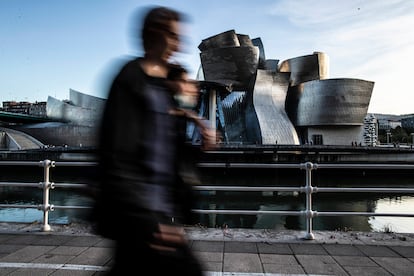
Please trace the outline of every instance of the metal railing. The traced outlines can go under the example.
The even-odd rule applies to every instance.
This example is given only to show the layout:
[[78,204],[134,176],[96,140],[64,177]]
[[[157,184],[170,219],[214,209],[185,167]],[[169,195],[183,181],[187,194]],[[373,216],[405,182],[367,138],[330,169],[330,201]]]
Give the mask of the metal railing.
[[50,169],[59,166],[85,167],[88,166],[96,166],[97,162],[56,162],[47,159],[39,162],[33,161],[0,161],[0,166],[38,166],[43,167],[43,181],[38,183],[18,182],[0,182],[0,186],[17,187],[37,187],[43,190],[43,203],[38,205],[18,204],[0,204],[0,208],[22,208],[26,209],[28,208],[37,209],[43,212],[43,217],[41,231],[50,231],[51,227],[49,223],[49,212],[58,209],[90,209],[90,206],[63,206],[50,204],[50,191],[57,187],[62,188],[87,188],[89,184],[71,183],[55,183],[50,181]]
[[[386,188],[374,187],[370,188],[360,187],[347,188],[343,187],[320,187],[312,186],[312,171],[318,169],[395,169],[410,170],[414,169],[414,165],[402,164],[319,164],[307,162],[298,164],[228,163],[199,163],[198,166],[202,168],[228,168],[294,169],[305,170],[305,185],[298,187],[282,187],[278,186],[272,187],[264,186],[194,186],[193,189],[201,191],[231,191],[254,192],[297,192],[306,194],[305,200],[306,206],[305,210],[290,211],[264,210],[217,210],[193,209],[193,213],[208,214],[251,215],[259,215],[263,214],[272,215],[279,215],[302,216],[306,218],[306,232],[304,239],[311,240],[315,238],[313,231],[313,220],[315,217],[328,216],[381,216],[404,217],[414,217],[414,213],[409,214],[403,213],[348,212],[344,211],[335,212],[323,211],[317,211],[312,209],[312,194],[318,192],[334,192],[339,193],[343,192],[386,193],[414,194],[414,188]],[[34,208],[43,211],[42,231],[50,231],[51,227],[49,224],[49,212],[58,209],[87,209],[92,207],[86,206],[59,206],[51,204],[49,199],[50,191],[56,187],[65,188],[85,188],[89,184],[69,183],[58,183],[50,182],[50,169],[59,166],[70,166],[75,167],[96,166],[97,162],[57,162],[49,160],[44,160],[39,162],[23,161],[0,161],[0,166],[4,165],[13,166],[39,166],[43,167],[43,182],[37,183],[15,182],[0,182],[0,186],[37,187],[42,188],[43,192],[43,203],[39,205],[7,204],[0,204],[0,208]]]

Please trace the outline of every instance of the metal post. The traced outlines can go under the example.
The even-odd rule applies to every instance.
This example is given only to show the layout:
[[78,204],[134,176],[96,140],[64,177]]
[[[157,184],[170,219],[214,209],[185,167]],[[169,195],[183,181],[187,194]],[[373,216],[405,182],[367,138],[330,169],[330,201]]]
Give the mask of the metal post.
[[42,185],[43,187],[43,205],[39,207],[41,208],[39,209],[43,210],[43,224],[41,230],[44,231],[48,231],[52,230],[48,222],[49,215],[49,211],[52,210],[51,206],[49,203],[49,197],[51,185],[49,171],[50,173],[50,167],[54,167],[54,163],[50,160],[46,159],[46,160],[40,162],[44,169],[44,176]]
[[305,164],[306,174],[306,179],[305,177],[306,185],[305,189],[306,193],[306,209],[305,213],[306,221],[306,230],[307,232],[304,238],[308,240],[314,240],[315,238],[313,232],[312,234],[313,219],[314,213],[312,209],[312,195],[313,191],[312,182],[312,170],[317,167],[314,164],[310,162],[306,162]]
[[211,89],[209,95],[209,116],[210,126],[212,129],[216,129],[216,111],[217,107],[216,96],[216,91],[215,89]]

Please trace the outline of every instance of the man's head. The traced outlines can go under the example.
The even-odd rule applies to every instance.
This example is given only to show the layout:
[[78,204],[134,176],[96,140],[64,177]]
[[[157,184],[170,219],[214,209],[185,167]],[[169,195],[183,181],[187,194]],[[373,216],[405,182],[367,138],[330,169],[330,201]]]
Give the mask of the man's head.
[[177,11],[164,7],[155,7],[148,11],[144,19],[141,35],[144,49],[147,56],[159,58],[166,61],[176,52],[180,50],[180,24],[184,19],[182,14]]

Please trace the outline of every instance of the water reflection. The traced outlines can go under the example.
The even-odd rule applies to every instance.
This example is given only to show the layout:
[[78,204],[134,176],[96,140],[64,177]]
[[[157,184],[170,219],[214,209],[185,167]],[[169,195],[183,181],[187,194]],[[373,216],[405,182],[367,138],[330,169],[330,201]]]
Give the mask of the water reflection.
[[[276,195],[268,196],[258,195],[254,196],[246,194],[226,192],[228,193],[218,193],[214,196],[208,195],[201,196],[199,209],[231,209],[260,210],[267,211],[271,210],[280,211],[301,211],[305,209],[305,200],[304,195]],[[253,215],[227,215],[217,214],[215,215],[199,215],[199,222],[203,225],[210,227],[221,227],[225,225],[229,227],[265,229],[278,229],[283,230],[287,229],[300,230],[306,230],[306,223],[304,217],[293,215],[271,215],[267,214]],[[352,196],[341,194],[315,194],[313,198],[313,209],[319,211],[336,211],[359,212],[375,212],[378,196]],[[374,230],[371,225],[368,217],[362,216],[338,216],[334,217],[316,217],[313,224],[314,230],[343,230],[370,231]],[[390,212],[393,206],[389,206]]]
[[[372,227],[374,231],[389,231],[403,233],[410,233],[414,232],[414,218],[410,217],[370,217],[369,222]],[[377,205],[376,212],[381,213],[387,213],[392,212],[405,213],[409,214],[413,212],[414,208],[414,201],[413,197],[407,196],[393,196],[395,197],[382,198],[377,201]]]

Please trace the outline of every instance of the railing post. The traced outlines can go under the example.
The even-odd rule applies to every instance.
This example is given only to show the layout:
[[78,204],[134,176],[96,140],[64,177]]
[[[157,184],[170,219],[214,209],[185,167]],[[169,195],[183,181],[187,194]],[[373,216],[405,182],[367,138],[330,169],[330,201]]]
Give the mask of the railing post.
[[313,218],[315,214],[312,209],[312,195],[313,191],[312,182],[312,170],[316,168],[316,164],[309,162],[304,163],[305,168],[306,172],[305,171],[306,179],[305,177],[306,185],[305,189],[306,195],[306,209],[305,213],[306,221],[306,234],[304,238],[308,240],[314,240],[315,238],[313,232],[312,234],[313,226]]
[[53,206],[49,204],[49,200],[50,188],[52,188],[52,184],[50,181],[50,168],[54,166],[54,162],[50,160],[46,159],[47,160],[40,161],[40,165],[43,166],[43,170],[44,174],[42,186],[43,188],[43,205],[39,206],[40,208],[43,212],[43,224],[41,230],[44,231],[50,231],[51,229],[48,219],[49,219],[49,211],[53,209]]

